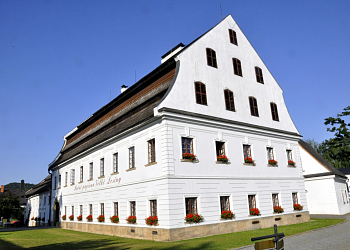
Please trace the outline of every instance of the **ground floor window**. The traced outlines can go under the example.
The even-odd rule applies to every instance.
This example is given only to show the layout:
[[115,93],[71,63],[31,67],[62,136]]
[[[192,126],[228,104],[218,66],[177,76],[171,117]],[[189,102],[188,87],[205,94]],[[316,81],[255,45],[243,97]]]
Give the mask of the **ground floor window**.
[[118,216],[118,202],[114,202],[114,215],[117,216]]
[[150,200],[150,215],[153,216],[157,216],[157,200]]
[[230,211],[229,196],[220,196],[220,202],[221,208],[221,212],[226,211]]
[[92,204],[89,204],[89,215],[92,215],[93,211],[93,209]]
[[292,193],[293,204],[299,204],[298,201],[298,197],[297,193]]
[[84,214],[83,213],[83,205],[80,205],[80,215]]
[[256,195],[248,195],[249,209],[250,210],[256,208]]
[[279,206],[279,203],[278,194],[272,194],[272,200],[274,208],[275,206]]
[[130,201],[130,215],[132,216],[136,216],[136,201]]
[[196,214],[198,213],[197,208],[197,198],[195,197],[191,198],[187,198],[185,199],[186,207],[186,214]]
[[101,214],[99,214],[104,216],[104,203],[102,203],[100,204],[101,208]]

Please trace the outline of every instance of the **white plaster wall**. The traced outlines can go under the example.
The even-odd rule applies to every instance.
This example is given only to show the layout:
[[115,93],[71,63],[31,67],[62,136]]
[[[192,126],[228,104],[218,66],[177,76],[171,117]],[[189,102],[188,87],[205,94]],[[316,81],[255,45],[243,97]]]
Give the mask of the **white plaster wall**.
[[[216,26],[179,54],[176,59],[180,61],[180,66],[178,74],[174,84],[166,97],[158,106],[158,108],[166,107],[219,117],[232,120],[298,133],[297,129],[292,121],[285,105],[281,89],[249,42],[231,16],[228,16]],[[194,84],[195,81],[200,81],[206,85],[207,101],[208,105],[201,105],[196,103]],[[229,111],[225,110],[224,93],[225,88],[233,90],[236,112]],[[207,65],[206,48],[210,48],[216,51],[218,69]],[[259,117],[251,116],[248,97],[253,95],[257,100],[259,112]],[[232,58],[237,58],[241,61],[243,77],[235,75],[233,69]],[[271,115],[270,102],[276,102],[280,121],[273,121]],[[255,66],[259,67],[263,70],[264,84],[257,83],[255,73]],[[230,43],[228,29],[232,29],[237,32],[238,46]]]
[[[45,215],[45,219],[44,223],[48,223],[50,210],[49,201],[50,192],[48,190],[47,192],[43,192],[39,194],[32,196],[27,199],[27,203],[26,207],[25,218],[28,218],[28,214],[29,216],[29,226],[33,225],[32,224],[31,218],[34,217],[41,217],[41,218]],[[44,197],[46,197],[46,202],[44,205]],[[39,201],[41,197],[41,204]]]
[[300,155],[302,162],[302,167],[304,176],[305,175],[313,174],[331,172],[327,169],[321,164],[303,148],[299,146],[300,150]]
[[[334,184],[335,190],[337,197],[337,202],[339,210],[339,214],[346,214],[350,212],[350,207],[348,194],[349,193],[344,191],[347,190],[347,186],[346,181],[339,178],[335,178],[334,180]],[[342,192],[343,192],[344,198],[343,200]]]

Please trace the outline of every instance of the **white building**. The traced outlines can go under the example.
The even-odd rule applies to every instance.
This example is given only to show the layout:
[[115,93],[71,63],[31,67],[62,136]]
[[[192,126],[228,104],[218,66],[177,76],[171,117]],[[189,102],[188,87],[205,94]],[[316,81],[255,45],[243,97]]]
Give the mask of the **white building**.
[[[26,192],[25,195],[27,199],[27,203],[25,213],[25,219],[29,226],[47,225],[50,220],[49,215],[50,217],[50,203],[51,181],[51,174],[46,177],[46,178]],[[33,218],[37,218],[37,220],[33,220]]]
[[350,212],[349,196],[348,193],[347,177],[337,169],[336,169],[308,144],[304,141],[300,140],[299,142],[302,165],[305,181],[305,186],[309,212],[312,214],[335,214],[342,215]]
[[[180,44],[163,56],[162,64],[98,111],[64,137],[64,144],[59,154],[49,167],[53,179],[52,203],[56,212],[50,217],[64,228],[129,237],[169,241],[271,226],[276,223],[280,225],[309,221],[309,217],[299,151],[298,142],[301,138],[287,110],[283,97],[282,90],[231,16],[227,16],[221,22],[187,46]],[[189,213],[199,213],[205,220],[198,224],[188,224],[183,219]],[[234,220],[222,220],[220,216],[222,210],[230,210],[236,215]],[[147,226],[144,219],[151,215],[158,215],[158,226]],[[284,209],[284,214],[274,214],[273,205],[281,205]],[[128,224],[125,218],[131,215],[137,216],[137,224]],[[193,161],[183,159],[183,153],[193,153],[197,158]],[[293,211],[293,203],[299,203],[304,206],[304,211]],[[108,218],[117,214],[121,221],[117,224],[112,224]],[[258,208],[261,216],[250,216],[250,208]],[[217,155],[225,155],[229,160],[227,164],[217,160]],[[106,218],[105,223],[99,223],[96,218],[103,213]],[[255,162],[251,164],[245,162],[245,157],[251,157]],[[269,159],[277,160],[277,165],[268,164]],[[87,222],[86,217],[91,214],[93,222]],[[294,165],[288,165],[288,160],[295,161]],[[78,215],[82,215],[82,221],[77,221]],[[67,220],[73,214],[74,220]],[[61,219],[66,214],[66,220]]]

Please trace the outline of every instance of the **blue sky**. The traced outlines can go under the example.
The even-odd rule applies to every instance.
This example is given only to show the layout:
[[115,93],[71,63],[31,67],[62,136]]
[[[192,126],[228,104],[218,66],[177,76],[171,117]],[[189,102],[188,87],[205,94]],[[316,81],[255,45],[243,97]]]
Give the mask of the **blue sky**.
[[223,17],[231,14],[284,91],[284,98],[293,121],[304,138],[314,138],[318,143],[333,136],[325,130],[324,118],[334,116],[349,104],[349,79],[346,75],[349,71],[350,45],[350,1],[195,1],[88,1],[29,1],[1,0],[0,5],[0,185],[23,180],[30,183],[39,183],[47,174],[48,165],[56,157],[63,144],[63,136],[120,93],[120,86],[124,84],[130,86],[135,82],[135,70],[137,81],[159,65],[161,56],[180,42],[188,44],[221,21],[220,4]]

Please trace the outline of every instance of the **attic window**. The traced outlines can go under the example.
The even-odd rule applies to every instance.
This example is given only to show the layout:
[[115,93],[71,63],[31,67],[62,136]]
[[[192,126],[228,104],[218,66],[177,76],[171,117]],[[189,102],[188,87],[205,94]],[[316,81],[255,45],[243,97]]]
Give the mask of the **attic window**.
[[225,91],[224,89],[224,94],[225,100],[226,110],[233,111],[235,111],[234,101],[233,92],[227,89]]
[[259,117],[257,102],[256,98],[252,97],[249,97],[249,101],[251,114],[252,116],[256,116]]
[[230,42],[233,44],[238,45],[237,40],[236,32],[230,29],[229,30],[229,34]]
[[231,59],[233,60],[233,64],[234,72],[235,75],[242,76],[242,74],[241,61],[239,59],[235,58]]
[[255,67],[256,78],[257,82],[264,84],[263,76],[262,71],[262,69],[258,67]]
[[277,105],[276,104],[271,102],[270,105],[271,109],[272,119],[275,121],[279,121],[278,113],[277,109]]
[[213,50],[209,48],[206,48],[207,58],[207,64],[210,66],[217,68],[216,52]]
[[207,105],[206,90],[206,85],[200,82],[195,82],[195,89],[196,97],[196,101],[198,104]]

